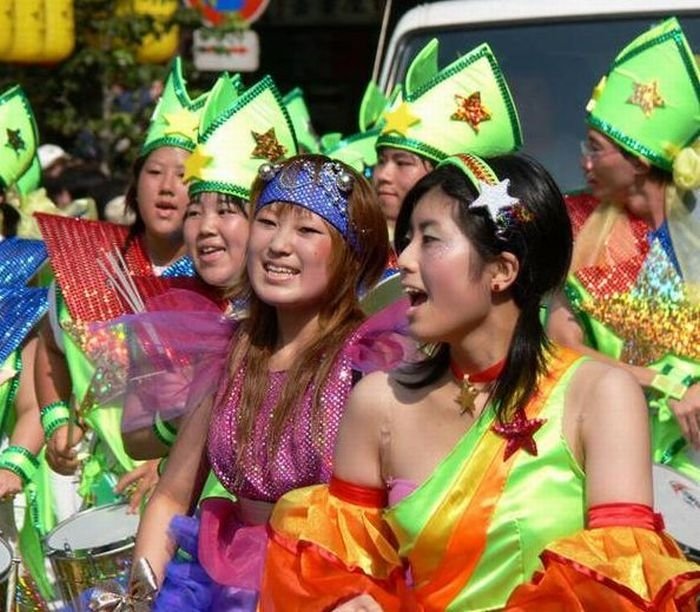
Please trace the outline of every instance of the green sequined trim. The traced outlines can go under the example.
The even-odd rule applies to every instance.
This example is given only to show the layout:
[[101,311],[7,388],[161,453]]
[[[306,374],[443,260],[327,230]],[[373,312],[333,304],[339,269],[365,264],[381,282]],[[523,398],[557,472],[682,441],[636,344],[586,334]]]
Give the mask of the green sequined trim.
[[428,158],[435,162],[439,162],[448,157],[448,154],[434,147],[427,145],[420,141],[414,139],[398,136],[390,135],[380,135],[377,140],[376,147],[378,150],[382,147],[390,147],[402,149],[409,151]]
[[245,201],[250,200],[250,189],[247,190],[237,185],[220,181],[202,181],[198,180],[191,184],[188,190],[190,197],[205,192],[213,192],[225,194],[240,198]]
[[587,118],[587,123],[592,127],[608,135],[625,148],[644,157],[661,168],[670,171],[672,168],[672,161],[665,158],[662,154],[655,152],[613,126],[608,122],[589,114]]
[[169,147],[169,146],[181,148],[191,153],[194,149],[195,143],[191,140],[185,138],[172,135],[168,135],[157,139],[144,146],[141,151],[141,156],[146,157],[147,156],[156,149],[163,147]]

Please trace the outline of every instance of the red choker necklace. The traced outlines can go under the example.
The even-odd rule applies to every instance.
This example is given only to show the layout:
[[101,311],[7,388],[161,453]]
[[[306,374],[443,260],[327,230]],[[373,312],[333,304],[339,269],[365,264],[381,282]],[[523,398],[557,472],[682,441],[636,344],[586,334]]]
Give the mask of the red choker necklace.
[[457,401],[461,407],[461,413],[469,412],[473,416],[475,399],[479,392],[473,383],[490,383],[497,379],[504,367],[505,363],[505,358],[482,371],[471,374],[466,373],[452,360],[450,360],[450,370],[454,378],[460,385],[460,393]]

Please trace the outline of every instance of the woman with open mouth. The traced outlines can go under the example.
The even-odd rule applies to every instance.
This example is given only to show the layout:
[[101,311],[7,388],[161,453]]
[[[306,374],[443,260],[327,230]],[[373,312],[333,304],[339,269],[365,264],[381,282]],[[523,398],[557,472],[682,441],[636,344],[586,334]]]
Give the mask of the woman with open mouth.
[[330,484],[297,490],[282,497],[273,510],[260,609],[267,610],[405,611],[471,610],[616,609],[689,609],[700,586],[700,567],[686,560],[651,509],[652,493],[646,410],[642,391],[628,373],[549,342],[539,316],[543,297],[564,283],[571,252],[571,229],[562,195],[550,175],[534,160],[516,155],[488,158],[463,153],[443,161],[408,193],[397,221],[396,245],[402,282],[410,303],[407,313],[410,335],[430,348],[423,362],[365,376],[352,391],[339,432]]

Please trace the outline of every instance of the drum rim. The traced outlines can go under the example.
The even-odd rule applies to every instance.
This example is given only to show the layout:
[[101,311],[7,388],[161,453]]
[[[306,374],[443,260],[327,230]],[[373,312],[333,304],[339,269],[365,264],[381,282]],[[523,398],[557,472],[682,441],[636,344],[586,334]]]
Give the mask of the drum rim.
[[61,528],[68,524],[75,521],[78,516],[84,516],[94,512],[101,511],[110,508],[129,506],[126,502],[113,502],[113,503],[96,506],[80,511],[68,517],[60,522],[42,538],[43,547],[47,556],[70,559],[86,557],[93,557],[108,552],[114,552],[126,549],[135,543],[135,535],[131,536],[100,546],[67,550],[64,548],[55,548],[48,543],[51,536]]
[[0,583],[5,581],[5,580],[9,575],[12,568],[14,557],[14,552],[12,547],[10,543],[4,538],[0,535],[0,545],[7,550],[9,559],[9,563],[5,569],[0,569]]

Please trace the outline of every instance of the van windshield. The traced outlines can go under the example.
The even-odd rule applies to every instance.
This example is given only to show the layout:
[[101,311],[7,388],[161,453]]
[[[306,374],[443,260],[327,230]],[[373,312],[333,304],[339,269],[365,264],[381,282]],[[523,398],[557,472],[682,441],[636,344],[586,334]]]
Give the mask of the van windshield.
[[[585,108],[593,88],[607,70],[615,55],[631,40],[663,17],[658,15],[631,19],[608,18],[595,20],[522,24],[497,24],[483,28],[476,24],[460,24],[451,28],[422,30],[412,33],[401,42],[390,78],[395,83],[402,79],[411,61],[422,47],[433,37],[439,38],[439,66],[443,67],[479,44],[488,42],[499,60],[516,102],[522,124],[524,141],[523,151],[537,158],[552,172],[562,190],[567,192],[582,189],[585,183],[580,167],[580,142],[585,136]],[[700,44],[700,14],[678,16],[691,47],[696,50]]]

